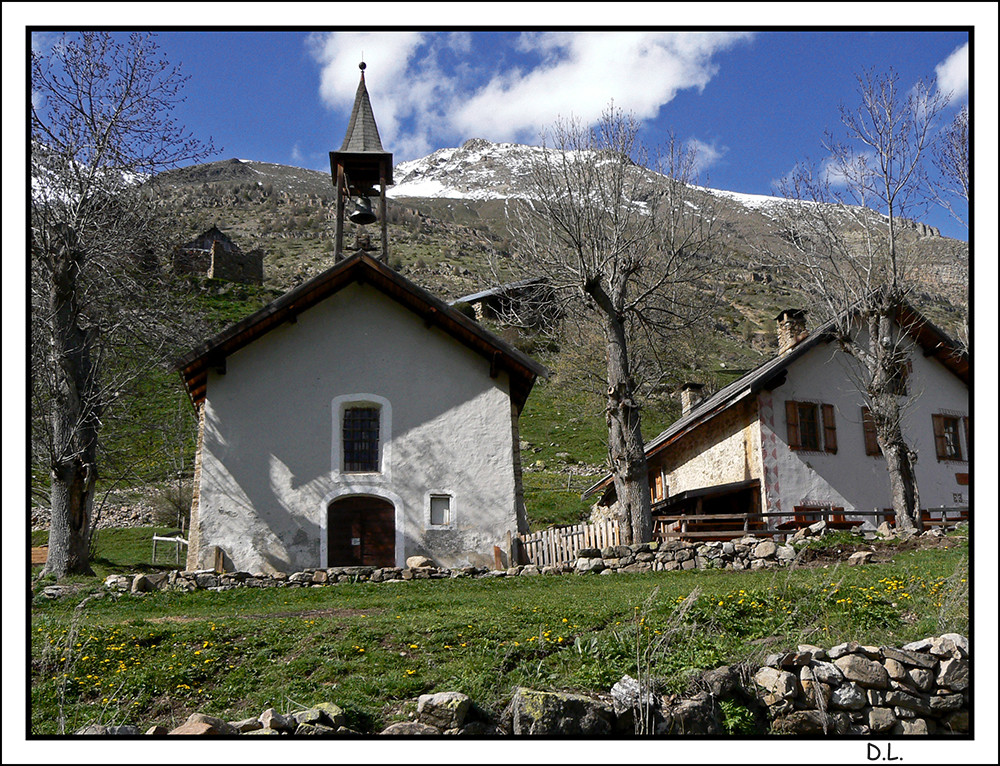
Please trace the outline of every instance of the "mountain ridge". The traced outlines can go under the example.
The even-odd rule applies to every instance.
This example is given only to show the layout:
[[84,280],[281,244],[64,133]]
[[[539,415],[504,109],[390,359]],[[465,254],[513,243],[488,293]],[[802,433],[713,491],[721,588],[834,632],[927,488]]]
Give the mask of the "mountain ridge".
[[[558,151],[550,148],[472,138],[458,146],[439,149],[424,157],[398,163],[394,170],[395,184],[387,190],[390,264],[423,286],[450,300],[489,285],[492,278],[487,262],[492,253],[509,253],[516,249],[505,224],[508,203],[531,198],[530,168],[543,152]],[[215,225],[241,241],[243,249],[264,248],[267,285],[285,290],[332,265],[335,197],[329,173],[248,159],[231,158],[169,171],[158,175],[153,183],[188,221],[193,236],[199,226]],[[776,210],[790,202],[780,197],[693,186],[694,193],[709,196],[720,221],[719,246],[740,253],[746,280],[777,279],[774,300],[752,312],[742,311],[763,332],[766,314],[794,287],[778,274],[768,275],[754,252],[764,241],[769,248],[789,247]],[[903,228],[921,262],[922,288],[933,301],[943,293],[947,304],[961,303],[967,290],[963,269],[954,265],[968,261],[967,243],[940,235],[938,229],[919,222],[908,222]],[[948,327],[949,306],[931,318]],[[353,243],[356,228],[348,223],[344,242]]]

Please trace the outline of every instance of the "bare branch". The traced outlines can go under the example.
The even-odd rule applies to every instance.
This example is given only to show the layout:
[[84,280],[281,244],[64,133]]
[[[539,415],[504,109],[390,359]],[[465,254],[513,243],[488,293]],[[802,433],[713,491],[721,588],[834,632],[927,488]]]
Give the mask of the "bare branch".
[[49,556],[45,571],[59,575],[87,571],[98,463],[108,455],[100,434],[133,385],[163,362],[172,349],[188,341],[187,313],[177,305],[184,298],[167,282],[157,265],[171,239],[168,220],[160,215],[146,187],[152,174],[183,161],[201,159],[213,151],[187,134],[170,116],[186,78],[161,59],[151,35],[133,34],[126,43],[107,33],[88,32],[63,36],[46,55],[32,51],[31,163],[32,457],[50,471],[52,512]]

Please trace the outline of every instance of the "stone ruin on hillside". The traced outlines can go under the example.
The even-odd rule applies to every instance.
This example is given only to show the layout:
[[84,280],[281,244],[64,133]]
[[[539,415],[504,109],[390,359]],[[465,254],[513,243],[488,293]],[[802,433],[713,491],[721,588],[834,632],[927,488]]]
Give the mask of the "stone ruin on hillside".
[[175,274],[195,274],[228,281],[250,284],[263,284],[263,250],[257,249],[245,253],[223,232],[216,225],[189,242],[175,247],[172,258],[172,269]]

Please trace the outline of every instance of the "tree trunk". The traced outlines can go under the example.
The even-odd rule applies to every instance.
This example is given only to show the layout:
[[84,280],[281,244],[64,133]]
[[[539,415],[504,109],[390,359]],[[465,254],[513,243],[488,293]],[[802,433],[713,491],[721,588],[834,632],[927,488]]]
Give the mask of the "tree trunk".
[[89,564],[92,511],[94,496],[94,472],[79,461],[74,461],[52,472],[52,483],[51,498],[52,508],[47,561],[40,575],[54,574],[58,579],[70,574],[93,574]]
[[72,246],[72,235],[68,234],[60,253],[51,261],[50,307],[52,318],[52,342],[54,389],[53,443],[55,447],[51,468],[51,517],[48,556],[42,575],[93,574],[89,564],[89,551],[96,477],[97,437],[100,425],[96,374],[92,362],[92,353],[97,339],[97,329],[82,327],[77,300],[77,281],[85,254]]
[[914,473],[914,454],[903,444],[896,442],[882,447],[888,469],[897,529],[905,532],[922,530],[922,523],[919,506],[919,495]]
[[651,501],[648,485],[648,472],[641,430],[640,410],[634,398],[634,385],[630,374],[625,329],[619,317],[608,316],[605,323],[608,383],[606,416],[609,434],[608,451],[619,507],[619,518],[623,540],[627,544],[650,541],[652,536]]
[[869,326],[873,341],[870,349],[874,367],[871,371],[871,410],[878,442],[886,461],[897,528],[903,531],[918,531],[922,529],[918,490],[915,473],[916,454],[908,447],[902,434],[901,419],[902,414],[895,387],[895,378],[899,373],[900,360],[896,359],[897,341],[893,327],[894,310],[887,309],[870,319]]

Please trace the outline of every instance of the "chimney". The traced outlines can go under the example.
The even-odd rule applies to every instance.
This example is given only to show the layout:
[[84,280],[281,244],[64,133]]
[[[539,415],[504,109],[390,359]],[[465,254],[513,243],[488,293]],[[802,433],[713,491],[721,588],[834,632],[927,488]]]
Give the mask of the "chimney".
[[677,390],[680,394],[682,410],[682,417],[688,415],[702,400],[702,395],[701,393],[704,388],[704,384],[693,382],[684,382]]
[[778,345],[779,354],[786,353],[807,337],[808,333],[806,329],[805,318],[806,312],[799,309],[785,309],[775,319],[777,323]]

